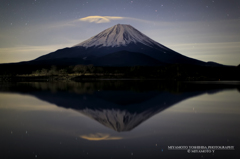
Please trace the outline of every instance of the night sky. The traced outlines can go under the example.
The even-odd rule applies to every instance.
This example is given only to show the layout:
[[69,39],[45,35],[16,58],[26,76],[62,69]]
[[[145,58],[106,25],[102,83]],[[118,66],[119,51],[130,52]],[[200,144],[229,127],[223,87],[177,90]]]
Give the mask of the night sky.
[[240,0],[131,0],[48,0],[1,0],[0,5],[0,63],[17,62],[31,60],[40,56],[65,47],[71,47],[83,41],[116,24],[129,24],[154,40],[184,55],[204,61],[213,61],[224,64],[231,65],[236,65],[240,64]]

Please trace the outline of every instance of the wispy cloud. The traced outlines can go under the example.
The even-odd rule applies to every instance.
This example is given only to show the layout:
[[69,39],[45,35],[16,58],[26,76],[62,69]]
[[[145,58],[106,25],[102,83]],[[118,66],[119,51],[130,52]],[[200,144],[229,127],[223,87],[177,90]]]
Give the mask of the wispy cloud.
[[[35,98],[29,95],[24,95],[5,92],[1,92],[0,95],[0,99],[1,103],[0,108],[1,111],[4,110],[24,111],[26,112],[27,111],[46,111],[51,112],[49,111],[60,112],[65,111],[66,109],[55,106],[57,105],[50,104],[46,104],[46,103]],[[14,98],[14,101],[10,100]],[[32,106],[33,104],[34,106],[34,107]],[[16,103],[17,101],[17,105]]]
[[40,56],[57,50],[63,48],[64,48],[73,44],[71,43],[67,45],[65,44],[53,45],[35,46],[29,46],[25,45],[12,47],[0,48],[0,63],[4,63],[15,62],[32,60]]
[[171,44],[165,45],[172,49],[187,56],[201,60],[206,61],[213,61],[224,64],[229,65],[238,65],[239,63],[240,56],[239,52],[240,48],[240,42],[224,42],[220,43],[191,43],[175,44]]
[[111,21],[112,20],[126,19],[124,18],[126,17],[121,17],[107,16],[87,16],[89,17],[85,17],[78,20],[83,21],[89,22],[93,23],[91,22],[98,23],[107,23]]
[[84,139],[94,141],[109,140],[119,140],[123,138],[121,137],[112,137],[108,134],[107,134],[98,133],[94,134],[85,135],[79,136]]

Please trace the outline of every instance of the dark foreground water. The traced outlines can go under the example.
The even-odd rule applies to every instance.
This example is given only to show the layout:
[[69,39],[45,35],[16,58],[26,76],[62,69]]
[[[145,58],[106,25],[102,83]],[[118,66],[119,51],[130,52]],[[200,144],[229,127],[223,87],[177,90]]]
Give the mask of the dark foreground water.
[[106,159],[117,158],[123,159],[132,158],[152,158],[161,159],[190,158],[196,159],[201,158],[209,158],[240,159],[240,86],[238,82],[194,83],[170,83],[155,81],[96,81],[98,82],[66,83],[1,83],[0,90],[0,158],[76,158],[80,159],[85,158],[102,158]]

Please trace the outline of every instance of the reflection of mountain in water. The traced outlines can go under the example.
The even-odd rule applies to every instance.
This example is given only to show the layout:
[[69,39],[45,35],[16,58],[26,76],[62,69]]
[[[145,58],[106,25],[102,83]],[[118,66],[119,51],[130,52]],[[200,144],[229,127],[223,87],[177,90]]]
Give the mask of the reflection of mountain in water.
[[[111,82],[107,81],[105,82],[79,83],[68,83],[57,85],[59,84],[45,83],[22,83],[14,86],[10,85],[0,89],[3,91],[8,91],[22,93],[32,95],[40,99],[61,107],[70,108],[79,112],[97,121],[105,126],[120,132],[123,131],[127,131],[131,130],[152,116],[179,102],[204,93],[211,93],[228,88],[236,88],[236,86],[230,85],[208,85],[207,87],[203,85],[193,85],[189,86],[186,84],[179,85],[153,82],[151,84],[135,82],[135,84],[132,82]],[[146,89],[135,87],[141,85]]]

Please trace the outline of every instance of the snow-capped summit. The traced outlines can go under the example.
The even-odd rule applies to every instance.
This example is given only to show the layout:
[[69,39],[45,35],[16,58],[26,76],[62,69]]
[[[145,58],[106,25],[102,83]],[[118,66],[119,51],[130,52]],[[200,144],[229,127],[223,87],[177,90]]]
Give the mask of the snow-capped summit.
[[130,25],[122,24],[118,24],[101,32],[95,36],[91,37],[90,39],[86,40],[81,43],[74,46],[74,47],[78,46],[87,47],[85,48],[94,47],[116,47],[125,46],[131,43],[140,43],[146,45],[150,47],[154,47],[158,46],[162,48],[166,48],[165,47],[151,39],[136,29]]

